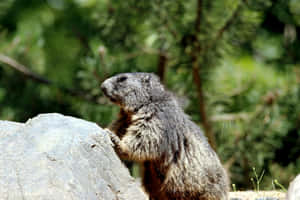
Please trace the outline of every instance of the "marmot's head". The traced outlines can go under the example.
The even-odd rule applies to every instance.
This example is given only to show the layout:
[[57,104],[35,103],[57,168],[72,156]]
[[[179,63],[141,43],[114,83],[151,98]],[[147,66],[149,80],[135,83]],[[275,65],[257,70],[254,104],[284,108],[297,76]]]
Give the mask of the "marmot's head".
[[136,112],[142,107],[151,103],[155,102],[160,101],[166,98],[167,94],[163,86],[160,82],[158,77],[151,73],[124,73],[112,77],[106,80],[102,83],[101,88],[104,94],[113,102],[119,105],[127,111]]

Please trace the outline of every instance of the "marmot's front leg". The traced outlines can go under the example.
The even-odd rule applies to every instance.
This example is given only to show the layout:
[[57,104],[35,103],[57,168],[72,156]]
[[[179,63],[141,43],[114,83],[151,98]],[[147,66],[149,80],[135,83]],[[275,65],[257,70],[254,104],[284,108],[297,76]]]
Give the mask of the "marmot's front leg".
[[115,145],[115,149],[122,158],[125,154],[125,159],[133,161],[141,162],[148,160],[155,160],[159,158],[166,153],[166,140],[164,140],[163,135],[159,132],[153,132],[151,128],[147,126],[152,122],[147,121],[148,124],[140,124],[135,127],[131,129],[127,129],[127,132],[121,139],[115,135],[112,135],[111,138]]
[[122,137],[126,132],[126,127],[127,129],[130,120],[130,116],[121,109],[119,114],[117,120],[113,121],[107,128],[111,131],[115,133],[118,137]]
[[129,157],[129,155],[123,151],[122,152],[121,145],[120,147],[121,142],[120,138],[114,133],[110,130],[106,128],[105,130],[108,134],[114,146],[114,149],[115,151],[121,159],[128,159]]

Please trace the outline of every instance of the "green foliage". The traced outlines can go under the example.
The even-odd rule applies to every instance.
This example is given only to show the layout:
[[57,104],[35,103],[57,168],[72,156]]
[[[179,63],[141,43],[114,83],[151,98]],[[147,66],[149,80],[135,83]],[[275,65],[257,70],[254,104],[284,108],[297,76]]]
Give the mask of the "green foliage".
[[14,0],[4,0],[0,2],[0,19],[6,14],[11,6],[14,2]]
[[[98,0],[49,0],[45,1],[23,0],[1,0],[0,5],[0,59],[2,54],[14,59],[32,71],[48,79],[49,83],[42,83],[15,70],[11,65],[0,60],[0,119],[22,121],[44,112],[58,112],[79,117],[96,122],[103,126],[109,124],[118,113],[118,108],[108,102],[99,89],[101,82],[108,77],[117,73],[141,71],[159,73],[160,69],[165,72],[163,81],[182,101],[186,111],[201,126],[203,121],[199,112],[199,97],[192,70],[194,50],[197,49],[197,63],[203,83],[205,103],[215,133],[218,146],[217,150],[221,158],[230,169],[232,181],[237,189],[252,188],[251,178],[254,166],[259,173],[265,170],[264,179],[259,181],[260,189],[274,189],[273,179],[276,179],[285,186],[293,175],[299,173],[300,165],[299,153],[300,133],[300,90],[299,86],[300,74],[299,66],[300,50],[299,35],[300,17],[298,0],[194,0],[190,1],[170,0],[134,0],[120,1]],[[201,13],[197,12],[201,1]],[[197,27],[197,18],[200,19]]]
[[[274,67],[259,63],[248,57],[243,57],[236,61],[227,61],[220,67],[216,70],[212,76],[216,78],[214,86],[209,93],[209,98],[212,110],[214,120],[218,130],[220,149],[220,154],[229,154],[225,157],[231,158],[235,154],[236,164],[230,169],[236,173],[247,173],[241,170],[240,166],[244,166],[247,171],[254,166],[260,170],[265,169],[267,165],[273,165],[275,160],[284,160],[288,163],[299,158],[291,152],[295,151],[299,153],[299,149],[296,144],[290,145],[294,150],[286,151],[289,147],[285,146],[284,142],[287,138],[291,137],[291,133],[299,123],[299,89],[297,85],[297,79],[300,76],[290,72],[289,73],[277,71]],[[234,182],[238,182],[246,181],[244,177],[237,178]],[[271,174],[275,179],[278,172],[271,170]],[[299,136],[295,133],[292,140],[298,140]],[[262,182],[269,186],[271,181]],[[283,159],[283,157],[291,157],[288,159]],[[287,184],[288,180],[282,181]],[[231,147],[239,148],[237,150]]]

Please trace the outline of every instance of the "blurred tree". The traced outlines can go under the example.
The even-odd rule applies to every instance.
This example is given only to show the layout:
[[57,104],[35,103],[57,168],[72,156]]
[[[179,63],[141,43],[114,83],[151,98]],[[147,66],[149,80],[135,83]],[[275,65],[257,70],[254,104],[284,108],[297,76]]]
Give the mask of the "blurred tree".
[[[104,0],[1,0],[0,8],[0,119],[23,121],[41,112],[58,112],[75,116],[98,122],[101,126],[105,126],[114,118],[118,110],[115,106],[110,105],[102,95],[99,86],[104,79],[117,73],[140,71],[157,73],[165,84],[179,96],[194,121],[200,122],[211,143],[217,150],[232,174],[232,182],[241,187],[250,188],[251,184],[252,167],[266,171],[266,187],[271,186],[272,176],[286,184],[290,176],[300,168],[300,161],[297,156],[300,151],[292,137],[299,137],[300,112],[299,103],[299,39],[299,3],[295,0],[194,0],[190,1],[158,0],[149,1],[143,0],[114,1]],[[281,177],[275,172],[288,165],[287,173]],[[290,155],[282,158],[282,153]]]

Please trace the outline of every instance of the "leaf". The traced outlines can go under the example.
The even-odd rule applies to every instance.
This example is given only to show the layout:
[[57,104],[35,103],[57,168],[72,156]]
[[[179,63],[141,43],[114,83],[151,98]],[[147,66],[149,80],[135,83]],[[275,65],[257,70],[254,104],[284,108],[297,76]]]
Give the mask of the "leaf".
[[9,9],[13,4],[15,0],[1,0],[0,3],[0,19],[7,13]]

